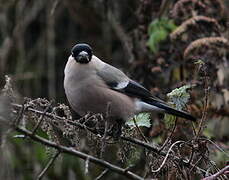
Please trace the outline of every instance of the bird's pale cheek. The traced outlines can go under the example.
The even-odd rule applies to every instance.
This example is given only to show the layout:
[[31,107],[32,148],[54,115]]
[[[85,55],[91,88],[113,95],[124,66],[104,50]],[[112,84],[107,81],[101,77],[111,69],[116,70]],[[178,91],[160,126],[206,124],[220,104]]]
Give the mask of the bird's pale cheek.
[[75,59],[71,54],[69,57],[69,60],[75,60]]

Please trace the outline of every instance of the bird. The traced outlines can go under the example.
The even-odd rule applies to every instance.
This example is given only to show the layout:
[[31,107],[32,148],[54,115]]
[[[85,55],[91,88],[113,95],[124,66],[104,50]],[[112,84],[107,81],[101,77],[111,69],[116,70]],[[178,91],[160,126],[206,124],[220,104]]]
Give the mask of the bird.
[[171,107],[163,101],[153,96],[147,89],[137,82],[131,79],[123,72],[119,69],[111,65],[104,62],[93,54],[91,46],[85,43],[80,43],[75,45],[72,49],[64,70],[64,87],[66,96],[70,105],[75,112],[81,116],[85,115],[89,112],[97,114],[98,113],[105,115],[107,111],[108,104],[110,108],[109,115],[110,117],[121,124],[129,120],[139,113],[144,112],[157,112],[170,114],[196,122],[196,118],[187,112],[181,111]]

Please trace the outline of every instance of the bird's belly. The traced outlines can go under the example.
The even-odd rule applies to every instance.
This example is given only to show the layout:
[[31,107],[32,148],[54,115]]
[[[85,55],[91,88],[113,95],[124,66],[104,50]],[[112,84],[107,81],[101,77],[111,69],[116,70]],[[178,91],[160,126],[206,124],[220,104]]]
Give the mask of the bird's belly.
[[121,119],[126,120],[132,117],[135,113],[135,107],[134,103],[132,99],[125,95],[110,89],[107,87],[99,87],[88,84],[86,84],[76,88],[65,89],[66,93],[69,102],[72,107],[79,115],[83,116],[89,112],[96,113],[106,114],[109,108],[110,115],[109,113],[109,117],[110,116],[117,119]]

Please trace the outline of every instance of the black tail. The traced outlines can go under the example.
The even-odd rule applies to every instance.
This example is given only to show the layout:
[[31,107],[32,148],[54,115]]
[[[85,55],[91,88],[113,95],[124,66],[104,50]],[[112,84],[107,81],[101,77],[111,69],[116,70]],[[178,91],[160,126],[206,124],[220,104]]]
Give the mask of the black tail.
[[165,113],[173,115],[187,119],[192,121],[196,121],[196,118],[189,114],[189,113],[182,111],[177,110],[159,101],[152,99],[147,99],[149,100],[145,100],[145,102],[152,105],[162,109],[166,112]]

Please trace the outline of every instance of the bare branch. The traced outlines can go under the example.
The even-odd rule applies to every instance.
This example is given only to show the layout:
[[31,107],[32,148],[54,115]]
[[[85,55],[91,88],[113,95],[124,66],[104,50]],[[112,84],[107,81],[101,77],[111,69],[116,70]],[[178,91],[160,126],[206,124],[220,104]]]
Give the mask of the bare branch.
[[[166,156],[167,154],[166,152],[162,151],[161,152],[159,148],[153,146],[148,143],[146,143],[134,138],[122,136],[120,136],[121,139],[130,143],[140,146],[149,150],[157,154],[162,156]],[[88,127],[84,124],[82,124],[76,121],[68,120],[59,116],[58,116],[48,112],[44,115],[50,118],[55,122],[55,120],[61,120],[66,122],[72,125],[80,127],[80,128],[88,130],[92,132],[92,133],[96,133],[94,130]],[[169,156],[173,158],[173,160],[177,161],[177,162],[181,163],[186,167],[197,169],[201,172],[206,173],[207,171],[195,165],[188,162],[188,160],[183,159],[177,156],[173,156],[169,154]],[[29,107],[25,110],[28,111],[33,112],[39,114],[43,114],[43,112],[30,107]],[[22,106],[18,104],[13,104],[14,107],[19,110],[23,107]],[[55,125],[54,122],[53,124]]]
[[212,175],[202,179],[203,180],[214,180],[221,175],[222,175],[226,172],[229,171],[229,165],[225,167],[216,173]]
[[122,175],[126,176],[127,178],[139,180],[143,180],[143,178],[129,171],[125,171],[125,169],[119,167],[108,162],[94,157],[82,152],[75,150],[75,149],[60,145],[34,134],[30,131],[24,128],[19,127],[15,127],[15,130],[23,134],[28,137],[29,137],[33,140],[42,144],[49,147],[52,147],[62,152],[63,153],[69,154],[80,158],[85,160],[88,158],[89,158],[91,162],[92,162],[115,172]]

